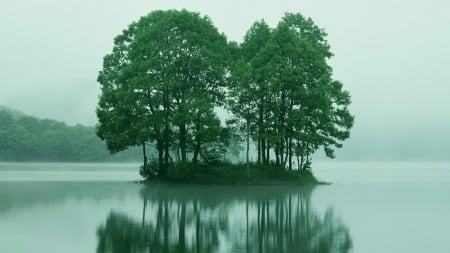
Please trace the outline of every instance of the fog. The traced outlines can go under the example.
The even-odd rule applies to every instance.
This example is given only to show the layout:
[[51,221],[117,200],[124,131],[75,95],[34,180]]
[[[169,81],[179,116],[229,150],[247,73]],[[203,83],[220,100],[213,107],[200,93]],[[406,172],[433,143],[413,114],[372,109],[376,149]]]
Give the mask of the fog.
[[447,160],[450,149],[450,99],[449,72],[450,60],[450,17],[448,13],[450,2],[442,0],[392,1],[384,0],[376,1],[344,0],[340,1],[308,0],[255,1],[183,0],[130,1],[104,0],[91,1],[85,0],[8,0],[2,0],[0,4],[0,104],[40,117],[60,120],[72,125],[78,123],[93,126],[96,122],[95,109],[100,90],[95,78],[101,66],[103,56],[112,50],[113,38],[133,21],[153,10],[159,9],[184,8],[208,15],[221,32],[225,33],[230,40],[241,41],[246,31],[255,20],[264,19],[273,27],[285,12],[299,12],[312,19],[329,33],[328,40],[335,55],[330,61],[335,78],[343,82],[345,87],[352,95],[351,111],[356,117],[351,139],[346,142],[342,151],[337,153],[340,160]]

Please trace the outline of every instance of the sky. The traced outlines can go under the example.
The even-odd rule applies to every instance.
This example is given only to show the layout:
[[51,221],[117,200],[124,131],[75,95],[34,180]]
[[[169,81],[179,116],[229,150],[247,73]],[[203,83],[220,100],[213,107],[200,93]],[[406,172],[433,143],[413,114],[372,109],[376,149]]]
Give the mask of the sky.
[[154,10],[185,8],[209,16],[217,27],[230,40],[240,42],[253,21],[263,19],[274,28],[285,12],[298,12],[311,19],[328,33],[328,41],[335,56],[329,62],[334,71],[334,78],[341,81],[352,96],[351,112],[356,116],[351,139],[345,142],[343,151],[336,153],[341,160],[393,160],[397,159],[428,160],[450,160],[450,82],[450,14],[450,2],[443,0],[380,0],[376,1],[360,0],[271,0],[248,1],[192,0],[133,0],[129,1],[109,0],[0,0],[0,104],[39,117],[60,120],[72,125],[77,124],[92,125],[96,123],[95,109],[100,91],[96,78],[102,64],[102,58],[111,51],[114,37],[134,21]]

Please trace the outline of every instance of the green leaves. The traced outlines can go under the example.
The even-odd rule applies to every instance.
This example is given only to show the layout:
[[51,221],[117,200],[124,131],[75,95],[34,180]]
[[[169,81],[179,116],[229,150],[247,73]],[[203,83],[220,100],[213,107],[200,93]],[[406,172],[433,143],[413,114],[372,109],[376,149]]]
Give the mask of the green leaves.
[[105,57],[103,69],[99,74],[98,80],[102,86],[102,94],[97,112],[100,123],[98,130],[99,136],[105,140],[111,152],[123,148],[144,143],[154,143],[158,150],[160,167],[167,167],[172,160],[172,154],[181,152],[181,159],[186,162],[188,149],[198,154],[202,146],[212,133],[199,130],[208,128],[218,120],[213,111],[214,107],[224,102],[223,89],[225,85],[226,63],[229,59],[227,41],[212,24],[209,18],[184,10],[169,10],[167,11],[155,11],[143,17],[137,22],[133,23],[120,35],[115,38],[113,52]]
[[349,112],[350,94],[344,90],[341,83],[332,79],[332,70],[327,61],[332,55],[324,30],[320,28],[310,19],[298,14],[287,13],[275,28],[271,28],[263,21],[256,21],[246,34],[243,43],[227,42],[225,36],[219,33],[209,18],[186,10],[153,11],[131,25],[115,38],[112,53],[106,56],[98,78],[102,91],[97,112],[99,120],[98,134],[105,142],[112,153],[130,146],[153,142],[157,148],[160,169],[168,166],[175,158],[183,163],[190,159],[194,162],[221,156],[208,153],[227,152],[223,147],[229,145],[231,136],[223,137],[225,130],[215,112],[216,107],[226,108],[233,115],[234,127],[244,133],[247,146],[247,160],[249,160],[250,141],[253,140],[257,148],[259,162],[268,164],[273,160],[279,167],[292,169],[296,156],[299,171],[310,167],[311,155],[322,146],[327,156],[334,157],[334,150],[341,147],[344,140],[348,138],[354,119]]
[[93,127],[75,126],[68,126],[64,123],[46,119],[44,120],[21,114],[17,116],[8,111],[4,111],[0,109],[0,161],[76,161],[111,161],[123,158],[129,160],[131,155],[136,153],[132,151],[113,157],[108,153],[103,144],[95,135],[95,130]]
[[258,149],[258,161],[264,163],[270,163],[269,153],[275,153],[275,162],[281,167],[288,166],[291,170],[293,162],[292,155],[297,156],[298,170],[309,168],[311,154],[322,146],[327,156],[334,158],[334,148],[343,147],[340,142],[348,138],[350,129],[353,125],[353,117],[348,110],[348,106],[351,102],[349,93],[343,89],[340,82],[332,80],[332,71],[326,60],[332,56],[324,30],[315,25],[311,19],[307,19],[299,14],[287,13],[275,29],[270,29],[263,21],[254,23],[246,35],[244,41],[239,47],[242,56],[235,61],[232,76],[233,83],[230,95],[232,96],[230,105],[234,114],[250,125],[248,129]]

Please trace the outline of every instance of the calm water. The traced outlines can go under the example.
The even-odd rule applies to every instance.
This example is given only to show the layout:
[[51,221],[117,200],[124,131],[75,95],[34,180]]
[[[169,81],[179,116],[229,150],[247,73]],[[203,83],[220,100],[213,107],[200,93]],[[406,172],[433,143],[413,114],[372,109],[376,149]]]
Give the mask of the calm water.
[[305,187],[284,187],[166,186],[162,185],[147,187],[132,182],[139,179],[137,175],[137,164],[66,164],[0,163],[0,252],[220,252],[303,252],[307,253],[378,252],[450,252],[449,236],[450,220],[450,164],[440,163],[316,163],[316,173],[319,178],[334,182],[331,186]]

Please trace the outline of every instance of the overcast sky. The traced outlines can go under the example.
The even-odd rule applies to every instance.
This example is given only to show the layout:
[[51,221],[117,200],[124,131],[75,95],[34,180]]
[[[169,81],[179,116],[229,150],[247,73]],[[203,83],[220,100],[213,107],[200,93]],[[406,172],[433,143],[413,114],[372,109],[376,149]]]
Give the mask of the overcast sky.
[[[376,1],[360,0],[266,0],[260,1],[178,0],[128,0],[1,0],[0,5],[0,104],[40,117],[55,119],[74,124],[94,125],[96,121],[95,110],[100,88],[95,79],[101,66],[103,56],[111,51],[114,37],[135,20],[153,10],[186,8],[209,16],[221,32],[225,33],[230,40],[241,41],[246,31],[255,20],[264,19],[272,26],[276,25],[285,12],[299,12],[312,19],[329,33],[328,40],[335,55],[330,63],[334,71],[334,77],[344,83],[344,87],[352,93],[353,103],[350,110],[356,117],[355,127],[342,155],[343,159],[381,159],[400,154],[444,160],[450,153],[450,85],[450,14],[450,2],[443,0],[380,0]],[[386,147],[396,152],[383,151]]]

